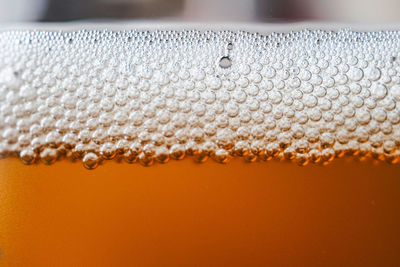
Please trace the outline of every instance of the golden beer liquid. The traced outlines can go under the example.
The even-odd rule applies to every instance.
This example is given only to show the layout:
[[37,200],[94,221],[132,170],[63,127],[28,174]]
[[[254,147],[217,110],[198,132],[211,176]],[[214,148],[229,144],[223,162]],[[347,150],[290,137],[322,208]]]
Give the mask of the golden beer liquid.
[[400,264],[399,250],[400,246],[400,165],[368,160],[361,162],[344,158],[335,160],[327,166],[311,164],[304,167],[285,161],[275,161],[247,163],[238,157],[227,164],[219,164],[211,160],[203,164],[194,164],[190,158],[147,167],[137,164],[118,163],[114,161],[107,162],[93,171],[88,171],[79,163],[62,160],[50,166],[40,163],[28,167],[15,158],[0,159],[0,245],[1,249],[0,266],[395,266]]

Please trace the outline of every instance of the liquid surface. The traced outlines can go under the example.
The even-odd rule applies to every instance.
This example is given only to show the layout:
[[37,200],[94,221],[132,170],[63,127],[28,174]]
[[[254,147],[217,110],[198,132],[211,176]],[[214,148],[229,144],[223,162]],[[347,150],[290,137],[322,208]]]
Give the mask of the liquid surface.
[[25,166],[18,159],[0,159],[0,265],[8,267],[17,266],[298,266],[398,266],[400,262],[400,207],[400,166],[381,163],[347,161],[340,159],[327,166],[309,165],[303,168],[288,162],[262,162],[249,164],[236,159],[225,165],[210,161],[202,165],[186,160],[146,168],[138,164],[130,165],[111,162],[90,172],[78,165],[66,161],[58,162],[50,166],[40,165]]

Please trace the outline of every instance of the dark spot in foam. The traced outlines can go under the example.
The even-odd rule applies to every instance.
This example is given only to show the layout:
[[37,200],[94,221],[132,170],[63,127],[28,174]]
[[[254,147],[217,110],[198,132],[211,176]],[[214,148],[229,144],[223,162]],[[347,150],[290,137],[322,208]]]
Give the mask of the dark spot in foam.
[[232,60],[227,56],[225,56],[221,58],[219,62],[219,66],[222,68],[227,68],[231,67],[232,63]]

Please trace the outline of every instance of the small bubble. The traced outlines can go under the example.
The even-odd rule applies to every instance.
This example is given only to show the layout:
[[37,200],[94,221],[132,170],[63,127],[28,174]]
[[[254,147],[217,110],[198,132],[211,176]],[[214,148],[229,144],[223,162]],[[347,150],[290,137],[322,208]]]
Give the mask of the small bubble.
[[160,148],[156,150],[155,157],[156,161],[160,163],[167,163],[169,161],[170,157],[167,149],[163,148]]
[[21,151],[19,155],[21,160],[24,164],[29,165],[35,162],[36,158],[36,153],[31,149],[25,149]]
[[385,155],[385,161],[391,164],[395,164],[399,162],[400,161],[400,157],[399,155],[395,155],[391,154],[389,155]]
[[219,62],[219,66],[222,68],[227,69],[225,68],[230,68],[232,65],[232,60],[227,56],[225,56],[221,58]]
[[50,165],[54,163],[57,159],[57,150],[52,148],[45,148],[40,154],[41,161],[47,165]]
[[380,100],[384,98],[387,95],[388,91],[385,85],[380,83],[376,84],[374,84],[371,88],[371,93],[374,98],[378,100]]
[[245,141],[238,141],[235,145],[234,150],[235,154],[240,157],[243,157],[248,155],[250,150],[249,144]]
[[304,166],[308,165],[309,161],[309,155],[307,154],[297,154],[296,159],[296,163],[300,166]]
[[290,147],[289,147],[284,150],[283,154],[285,158],[285,159],[290,160],[291,160],[295,159],[297,154],[294,148]]
[[99,164],[100,159],[99,158],[95,153],[90,152],[85,155],[82,160],[83,164],[84,167],[89,170],[95,169]]
[[154,160],[152,156],[148,156],[143,153],[141,153],[138,158],[140,163],[144,166],[147,167],[151,166],[152,164],[153,166]]
[[193,153],[193,158],[196,163],[203,163],[207,161],[208,159],[208,155],[207,151],[202,150],[198,150]]
[[115,148],[114,144],[110,143],[106,143],[102,145],[100,149],[100,153],[103,158],[107,160],[111,160],[112,159],[116,156],[116,152],[117,152]]
[[246,162],[250,162],[251,163],[257,161],[258,157],[258,156],[252,153],[247,154],[245,157],[244,155],[244,159]]
[[373,67],[369,69],[367,74],[369,79],[373,80],[371,81],[376,81],[381,77],[381,73],[380,69],[376,67]]
[[396,146],[395,142],[388,140],[389,141],[385,141],[383,145],[383,149],[385,153],[390,154],[394,152],[396,148]]
[[220,163],[228,163],[231,159],[232,158],[228,151],[227,151],[224,149],[219,149],[212,153],[212,158],[216,161]]
[[363,71],[359,68],[351,68],[349,72],[349,78],[354,81],[360,81],[363,77]]
[[182,145],[178,144],[175,144],[171,147],[170,152],[171,158],[175,159],[176,160],[180,160],[184,158],[185,156],[185,151]]
[[310,149],[309,155],[310,159],[313,163],[317,163],[320,162],[321,158],[321,152],[319,150],[315,149],[311,150]]
[[321,158],[323,162],[329,162],[333,160],[335,156],[335,151],[331,148],[325,148],[327,149],[323,149],[321,153]]
[[400,101],[400,85],[396,84],[397,85],[393,85],[391,92],[391,93],[395,100],[396,99],[398,101]]

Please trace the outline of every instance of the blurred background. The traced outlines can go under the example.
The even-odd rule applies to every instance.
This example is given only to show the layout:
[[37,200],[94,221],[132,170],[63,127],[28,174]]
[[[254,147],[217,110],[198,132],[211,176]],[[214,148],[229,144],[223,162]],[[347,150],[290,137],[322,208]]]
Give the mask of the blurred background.
[[0,22],[7,23],[38,21],[54,21],[91,20],[99,21],[118,20],[168,20],[172,21],[215,22],[292,22],[307,20],[312,21],[332,21],[369,23],[390,22],[400,21],[400,0],[394,0],[0,0]]

